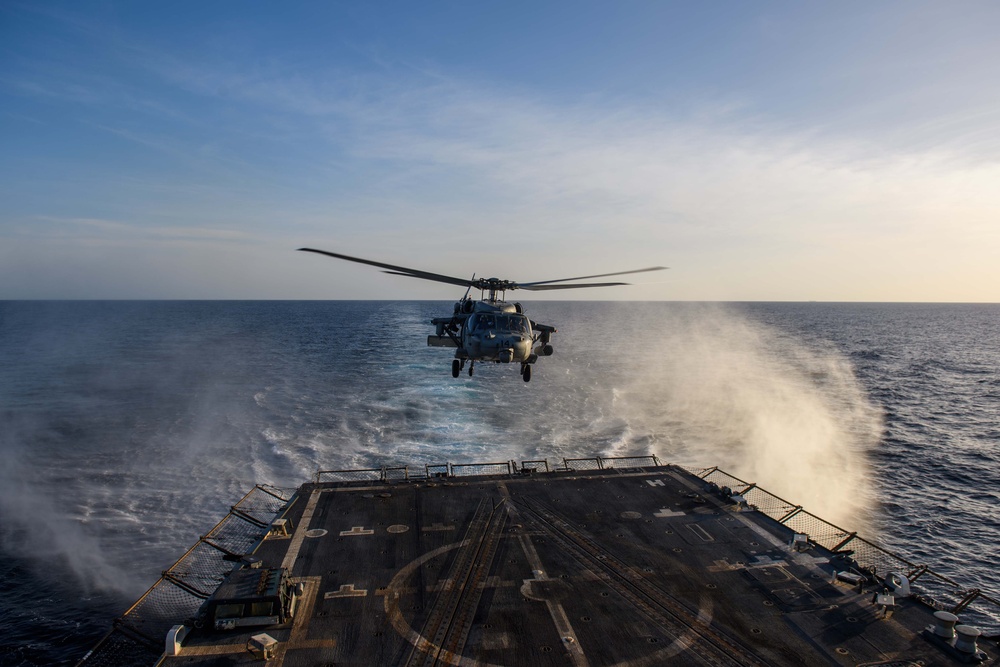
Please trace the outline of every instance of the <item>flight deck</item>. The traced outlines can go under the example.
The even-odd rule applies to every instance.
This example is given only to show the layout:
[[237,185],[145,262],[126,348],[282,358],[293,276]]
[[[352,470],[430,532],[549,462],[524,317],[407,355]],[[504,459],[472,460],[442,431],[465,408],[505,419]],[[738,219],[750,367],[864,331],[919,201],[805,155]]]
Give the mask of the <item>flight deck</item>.
[[[753,485],[714,468],[695,474],[649,457],[584,459],[491,464],[424,466],[416,476],[407,468],[322,472],[289,496],[261,486],[184,556],[116,625],[115,631],[80,664],[325,666],[332,665],[587,665],[947,665],[992,663],[997,655],[1000,603],[977,589],[965,589],[927,567],[910,562]],[[150,658],[146,663],[114,661],[132,651]],[[221,565],[209,575],[212,557]]]

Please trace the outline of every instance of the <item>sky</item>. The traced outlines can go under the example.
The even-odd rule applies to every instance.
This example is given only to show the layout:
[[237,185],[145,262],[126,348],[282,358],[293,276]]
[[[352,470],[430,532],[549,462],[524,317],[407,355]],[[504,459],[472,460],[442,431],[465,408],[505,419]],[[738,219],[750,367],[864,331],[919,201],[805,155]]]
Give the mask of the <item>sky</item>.
[[453,299],[461,289],[294,250],[313,247],[457,277],[490,276],[524,282],[664,265],[669,271],[633,276],[633,286],[530,294],[530,299],[1000,302],[1000,15],[1000,2],[840,2],[475,2],[25,2],[0,2],[0,299]]

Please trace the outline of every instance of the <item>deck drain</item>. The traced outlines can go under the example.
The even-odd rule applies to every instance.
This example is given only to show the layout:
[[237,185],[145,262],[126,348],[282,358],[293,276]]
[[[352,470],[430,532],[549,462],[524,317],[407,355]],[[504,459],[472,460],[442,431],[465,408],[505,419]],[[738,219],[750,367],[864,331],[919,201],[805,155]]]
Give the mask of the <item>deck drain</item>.
[[846,620],[851,623],[857,623],[859,619],[856,617],[852,616],[848,616],[847,615]]
[[764,600],[763,602],[764,606],[773,606],[774,603],[772,601],[768,600]]
[[654,637],[650,637],[646,639],[648,643],[658,643],[658,638]]
[[713,583],[710,583],[706,585],[707,588],[712,589],[716,589],[717,587],[717,585]]
[[848,655],[849,651],[846,649],[842,647],[837,647],[835,650],[836,653],[843,655]]
[[552,650],[550,646],[541,646],[540,649],[541,651],[546,653],[551,651]]
[[581,621],[585,622],[589,622],[591,621],[591,617],[589,616],[583,616],[582,618],[581,616]]
[[682,552],[682,549],[678,547],[676,547],[672,549],[673,552],[680,553]]
[[316,538],[324,536],[329,532],[324,529],[312,529],[305,532],[305,536],[311,538]]
[[752,634],[761,634],[762,631],[760,629],[756,628],[752,628],[751,631]]

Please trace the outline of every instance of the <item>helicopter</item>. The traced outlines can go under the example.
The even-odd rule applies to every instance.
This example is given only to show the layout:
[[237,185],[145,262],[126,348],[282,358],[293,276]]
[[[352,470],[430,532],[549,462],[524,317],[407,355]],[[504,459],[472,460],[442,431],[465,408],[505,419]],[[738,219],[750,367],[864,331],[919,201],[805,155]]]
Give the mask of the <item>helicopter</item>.
[[[432,318],[431,322],[436,328],[435,334],[428,335],[427,344],[432,347],[455,348],[455,357],[452,361],[452,376],[458,378],[468,361],[468,375],[474,375],[475,362],[520,363],[520,373],[524,382],[530,382],[532,365],[541,357],[553,355],[554,349],[550,341],[557,328],[530,320],[519,303],[508,303],[504,301],[506,291],[519,289],[537,291],[629,285],[621,282],[575,283],[564,284],[573,281],[662,270],[668,267],[655,267],[595,275],[522,283],[494,278],[462,278],[443,275],[312,248],[299,248],[298,250],[377,267],[385,273],[435,281],[467,288],[464,296],[456,303],[450,316]],[[480,299],[469,298],[472,288],[480,290]]]

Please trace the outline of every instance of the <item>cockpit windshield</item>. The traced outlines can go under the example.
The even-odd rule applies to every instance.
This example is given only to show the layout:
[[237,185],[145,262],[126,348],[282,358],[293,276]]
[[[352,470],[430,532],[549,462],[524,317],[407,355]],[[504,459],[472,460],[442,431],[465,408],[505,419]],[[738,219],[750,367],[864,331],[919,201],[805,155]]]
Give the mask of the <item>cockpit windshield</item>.
[[495,333],[515,333],[519,334],[530,335],[530,325],[528,319],[522,315],[490,314],[476,314],[471,317],[469,323],[470,329],[474,331],[492,331]]

